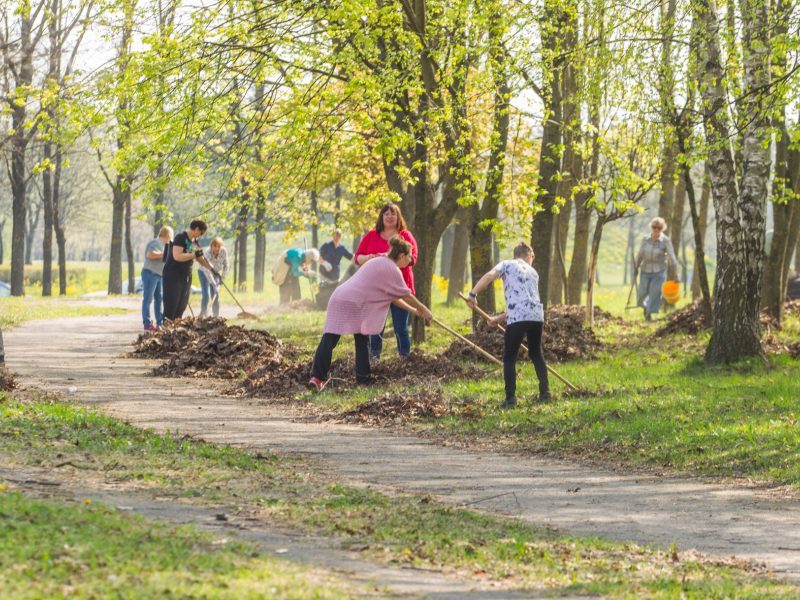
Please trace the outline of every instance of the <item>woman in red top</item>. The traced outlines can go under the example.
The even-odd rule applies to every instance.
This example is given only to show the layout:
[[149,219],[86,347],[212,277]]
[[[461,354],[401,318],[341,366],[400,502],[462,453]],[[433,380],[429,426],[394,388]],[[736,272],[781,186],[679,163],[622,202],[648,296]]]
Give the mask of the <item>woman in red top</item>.
[[[409,265],[401,269],[403,280],[411,291],[415,295],[413,273],[412,268],[417,259],[417,243],[407,226],[399,207],[392,203],[387,203],[381,208],[375,228],[367,233],[362,239],[354,257],[354,262],[360,266],[376,256],[387,256],[389,249],[389,241],[395,234],[409,242],[412,246],[411,261]],[[392,320],[400,356],[409,356],[411,349],[411,341],[408,328],[409,312],[392,304],[391,309]],[[372,335],[370,339],[370,354],[373,359],[377,360],[380,356],[382,349],[382,335]]]

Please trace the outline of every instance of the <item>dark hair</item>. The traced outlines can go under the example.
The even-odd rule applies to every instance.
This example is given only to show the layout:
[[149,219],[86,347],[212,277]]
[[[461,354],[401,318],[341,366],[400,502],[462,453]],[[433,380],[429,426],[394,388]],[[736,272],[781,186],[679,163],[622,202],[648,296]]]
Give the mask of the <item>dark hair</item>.
[[397,215],[397,230],[401,231],[409,229],[403,217],[399,206],[393,203],[387,203],[381,208],[375,228],[376,232],[381,232],[384,230],[383,219],[384,213],[390,210]]
[[207,231],[208,227],[205,221],[197,219],[196,220],[192,220],[190,224],[189,229],[200,229],[204,233]]
[[395,261],[400,255],[405,254],[411,257],[412,247],[411,243],[396,234],[389,240],[390,249],[387,257]]
[[521,258],[529,256],[534,257],[534,253],[531,246],[525,242],[521,242],[513,249],[513,258]]

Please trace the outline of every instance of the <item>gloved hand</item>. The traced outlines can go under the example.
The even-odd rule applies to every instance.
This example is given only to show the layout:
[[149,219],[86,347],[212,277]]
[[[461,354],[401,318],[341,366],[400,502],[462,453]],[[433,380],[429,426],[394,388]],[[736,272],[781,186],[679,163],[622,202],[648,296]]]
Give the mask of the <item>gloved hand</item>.
[[327,261],[323,260],[320,264],[322,267],[324,269],[329,272],[332,270],[332,265]]
[[202,248],[199,248],[194,251],[195,256],[198,257],[198,258],[203,256],[204,252]]

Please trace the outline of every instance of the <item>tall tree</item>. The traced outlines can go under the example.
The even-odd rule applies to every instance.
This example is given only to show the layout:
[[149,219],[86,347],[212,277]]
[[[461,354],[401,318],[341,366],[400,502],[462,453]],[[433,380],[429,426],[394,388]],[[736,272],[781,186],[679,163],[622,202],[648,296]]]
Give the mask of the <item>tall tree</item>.
[[17,2],[3,2],[5,18],[0,36],[0,49],[3,55],[4,68],[11,83],[3,101],[11,115],[10,158],[9,178],[11,182],[12,204],[11,295],[18,296],[24,295],[24,273],[27,214],[26,197],[30,176],[27,159],[28,147],[38,128],[34,105],[34,58],[37,47],[47,29],[47,1],[43,0],[33,3],[29,0],[21,0]]
[[758,0],[743,0],[742,5],[744,95],[741,100],[741,111],[748,121],[743,134],[742,158],[746,167],[742,174],[741,186],[737,184],[735,159],[730,144],[731,126],[725,86],[727,79],[722,63],[718,15],[713,0],[695,0],[692,8],[699,25],[694,41],[697,45],[701,77],[702,114],[709,148],[709,165],[717,223],[717,275],[714,287],[714,308],[712,336],[706,351],[706,361],[713,363],[727,363],[749,356],[764,356],[760,338],[759,309],[763,267],[766,203],[771,160],[768,139],[770,125],[765,91],[769,89],[771,40],[766,3]]

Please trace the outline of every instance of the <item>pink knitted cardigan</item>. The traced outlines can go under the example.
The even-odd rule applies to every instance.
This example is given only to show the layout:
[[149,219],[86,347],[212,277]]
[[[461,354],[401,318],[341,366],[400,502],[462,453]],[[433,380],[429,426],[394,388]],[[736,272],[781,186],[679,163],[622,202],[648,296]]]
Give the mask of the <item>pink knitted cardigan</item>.
[[323,332],[343,335],[358,333],[368,335],[379,334],[383,328],[390,304],[394,300],[412,294],[404,281],[400,270],[394,261],[386,257],[376,257],[361,266],[354,276],[338,287],[331,296],[328,306],[326,323]]

